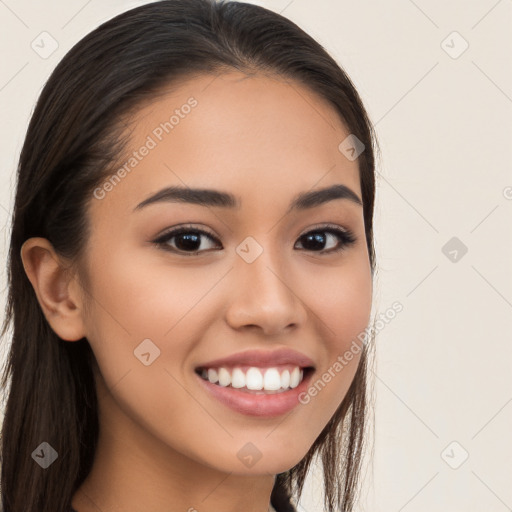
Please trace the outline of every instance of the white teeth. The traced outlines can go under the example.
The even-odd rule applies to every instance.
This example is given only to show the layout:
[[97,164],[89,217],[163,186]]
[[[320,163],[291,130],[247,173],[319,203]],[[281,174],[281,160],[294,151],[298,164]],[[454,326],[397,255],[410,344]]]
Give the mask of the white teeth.
[[222,367],[218,370],[219,385],[224,386],[228,386],[231,382],[231,376],[227,369]]
[[290,383],[290,374],[289,370],[284,370],[284,371],[281,375],[281,384],[283,388],[288,388]]
[[278,371],[274,368],[269,368],[266,372],[264,376],[264,381],[263,385],[264,389],[269,390],[277,390],[281,388],[281,379]]
[[293,388],[297,387],[299,383],[302,378],[301,372],[298,367],[295,367],[292,372],[290,376],[290,387]]
[[236,388],[245,388],[249,390],[258,390],[275,391],[284,390],[297,387],[303,378],[303,370],[297,366],[291,372],[286,368],[281,374],[278,369],[273,367],[272,368],[262,369],[255,367],[251,367],[245,372],[240,368],[229,369],[224,367],[203,369],[200,375],[206,380],[224,387],[229,386]]
[[210,383],[214,383],[218,382],[218,375],[216,370],[212,368],[209,368],[208,371],[208,379]]
[[241,369],[237,368],[236,367],[233,371],[232,377],[231,384],[233,388],[241,388],[246,386],[246,377],[244,373]]
[[251,390],[259,390],[263,389],[263,376],[261,372],[258,368],[250,367],[246,374],[246,387]]

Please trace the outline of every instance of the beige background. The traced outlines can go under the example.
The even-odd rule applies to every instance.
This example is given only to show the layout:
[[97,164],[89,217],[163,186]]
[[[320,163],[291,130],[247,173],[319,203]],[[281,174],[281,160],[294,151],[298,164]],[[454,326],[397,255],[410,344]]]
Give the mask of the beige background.
[[[379,269],[375,301],[377,311],[384,311],[398,300],[404,308],[378,335],[375,383],[376,414],[373,464],[369,466],[358,510],[375,512],[472,511],[500,512],[511,509],[512,431],[512,233],[512,65],[512,4],[511,0],[451,1],[402,0],[349,2],[341,0],[273,0],[256,2],[291,18],[325,46],[354,80],[376,127],[383,153],[379,168],[376,219],[376,242]],[[48,2],[0,0],[0,120],[0,215],[2,262],[0,307],[5,303],[5,264],[15,167],[33,105],[47,77],[72,45],[104,21],[143,2],[65,0]],[[299,511],[322,511],[319,475],[311,474]],[[30,45],[45,30],[59,43],[56,52],[43,60]],[[462,255],[462,243],[469,249]]]

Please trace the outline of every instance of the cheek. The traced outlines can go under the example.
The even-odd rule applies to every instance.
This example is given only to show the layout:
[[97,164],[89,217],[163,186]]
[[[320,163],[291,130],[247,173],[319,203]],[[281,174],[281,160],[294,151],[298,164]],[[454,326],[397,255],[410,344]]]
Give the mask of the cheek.
[[[168,264],[144,261],[134,252],[114,253],[102,257],[98,254],[95,261],[101,261],[101,265],[95,267],[91,284],[91,314],[87,324],[87,335],[98,362],[102,378],[123,412],[150,431],[159,427],[164,429],[162,436],[169,428],[180,443],[185,443],[190,433],[186,426],[193,424],[196,416],[204,414],[204,410],[192,399],[185,389],[192,376],[187,373],[187,357],[195,342],[200,339],[206,328],[204,310],[209,305],[207,294],[223,274],[205,270],[201,272],[177,267],[171,270]],[[175,410],[187,411],[177,416]]]
[[370,276],[362,272],[354,272],[339,283],[339,290],[337,294],[333,293],[334,297],[329,306],[329,315],[332,320],[332,325],[333,331],[337,333],[337,338],[341,349],[345,345],[347,341],[351,340],[364,332],[369,322],[372,303],[372,289]]
[[[154,368],[167,369],[179,379],[183,378],[188,358],[196,343],[200,342],[212,320],[212,312],[216,304],[215,286],[227,270],[208,267],[177,265],[172,267],[165,258],[157,254],[155,258],[143,257],[134,250],[118,251],[111,250],[108,254],[97,254],[94,261],[102,264],[96,266],[92,262],[91,303],[91,316],[87,323],[87,337],[91,344],[105,379],[109,386],[114,385],[130,371],[130,380],[136,377],[136,373],[142,371],[141,380],[149,383],[148,376]],[[148,352],[153,363],[146,367],[138,357]],[[169,380],[169,375],[163,371],[163,380]],[[160,389],[164,389],[163,382],[159,382]],[[110,250],[116,244],[110,244]]]
[[308,295],[309,300],[308,305],[312,311],[312,318],[317,328],[317,332],[323,342],[321,364],[302,403],[316,402],[317,410],[323,417],[323,421],[327,422],[340,404],[352,382],[358,367],[364,347],[365,334],[370,318],[372,303],[372,284],[371,269],[359,259],[355,264],[339,269],[326,271],[315,276],[315,285]]
[[136,251],[132,248],[118,253],[113,252],[96,256],[96,260],[101,262],[101,268],[93,267],[92,293],[95,304],[100,320],[118,330],[122,337],[129,336],[134,342],[139,338],[152,337],[163,338],[186,315],[200,302],[203,297],[219,278],[218,273],[211,270],[180,266],[171,267],[165,256],[155,253],[155,257],[148,258],[147,253],[152,250]]
[[325,269],[316,273],[313,286],[306,291],[310,307],[313,308],[325,334],[324,340],[328,340],[328,345],[331,350],[343,350],[346,345],[350,345],[352,339],[364,332],[369,322],[372,304],[372,279],[370,267],[364,258],[354,258],[349,263],[339,268]]

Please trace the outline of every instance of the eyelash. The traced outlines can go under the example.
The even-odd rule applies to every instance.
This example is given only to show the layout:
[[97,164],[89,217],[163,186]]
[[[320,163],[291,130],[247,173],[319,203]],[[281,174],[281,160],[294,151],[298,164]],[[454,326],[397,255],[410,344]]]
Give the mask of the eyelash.
[[[198,251],[183,251],[169,246],[168,242],[173,238],[182,234],[189,234],[191,233],[205,235],[213,241],[220,243],[217,238],[210,233],[201,229],[195,228],[192,226],[183,226],[164,233],[152,242],[164,250],[187,256],[195,256],[208,250]],[[355,243],[357,239],[353,232],[347,229],[341,229],[335,225],[327,224],[315,228],[301,235],[299,239],[311,234],[320,233],[329,233],[338,237],[340,241],[338,248],[318,251],[310,251],[322,254],[329,254],[341,252]]]

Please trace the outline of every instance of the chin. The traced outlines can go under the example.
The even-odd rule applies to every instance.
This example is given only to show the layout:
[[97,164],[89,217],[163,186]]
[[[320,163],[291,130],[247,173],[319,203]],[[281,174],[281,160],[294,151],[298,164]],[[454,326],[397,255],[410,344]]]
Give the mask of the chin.
[[286,472],[298,464],[306,455],[310,447],[309,445],[302,451],[297,451],[291,452],[289,450],[274,448],[268,443],[266,450],[258,450],[254,444],[247,442],[242,449],[233,455],[227,454],[223,457],[221,467],[219,467],[219,459],[214,466],[221,471],[239,475],[244,475],[249,476],[275,474]]

